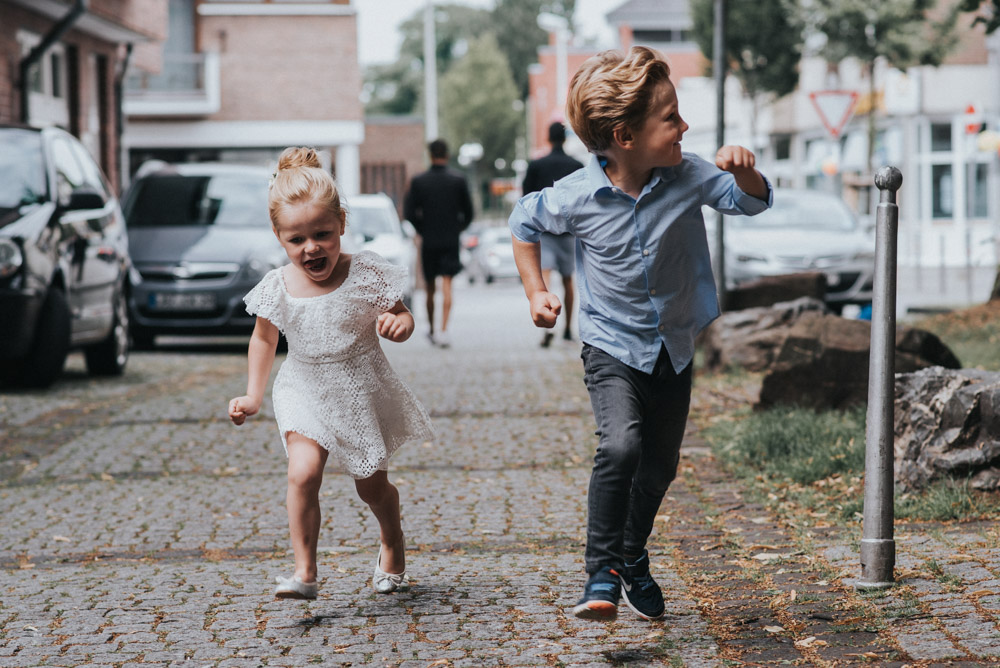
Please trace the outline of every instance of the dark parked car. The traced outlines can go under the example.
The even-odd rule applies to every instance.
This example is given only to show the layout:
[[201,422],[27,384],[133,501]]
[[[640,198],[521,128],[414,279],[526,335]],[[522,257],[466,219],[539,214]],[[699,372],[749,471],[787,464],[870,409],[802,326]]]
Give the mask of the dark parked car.
[[72,135],[54,128],[36,129],[0,125],[0,328],[0,375],[5,381],[26,386],[47,387],[61,374],[69,349],[83,349],[88,370],[94,375],[118,375],[124,372],[129,350],[129,322],[127,306],[130,265],[125,224],[119,204],[100,169],[84,147]]
[[151,347],[156,335],[172,334],[191,335],[245,334],[251,332],[256,319],[246,313],[243,297],[268,271],[289,261],[272,230],[267,207],[269,170],[261,167],[201,163],[195,164],[162,165],[152,169],[142,169],[123,200],[129,228],[131,257],[142,279],[133,287],[130,305],[133,324],[132,336],[137,347]]

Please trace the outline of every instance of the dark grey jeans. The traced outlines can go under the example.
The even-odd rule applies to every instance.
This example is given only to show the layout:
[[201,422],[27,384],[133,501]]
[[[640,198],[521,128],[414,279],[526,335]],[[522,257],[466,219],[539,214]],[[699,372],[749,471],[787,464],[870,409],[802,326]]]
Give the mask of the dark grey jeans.
[[663,347],[652,374],[648,374],[632,368],[598,348],[583,344],[584,377],[595,415],[599,440],[588,491],[588,519],[585,564],[588,573],[593,574],[604,566],[621,567],[624,555],[635,557],[643,553],[661,502],[676,473],[690,403],[691,371],[690,363],[679,375],[674,371],[667,351]]

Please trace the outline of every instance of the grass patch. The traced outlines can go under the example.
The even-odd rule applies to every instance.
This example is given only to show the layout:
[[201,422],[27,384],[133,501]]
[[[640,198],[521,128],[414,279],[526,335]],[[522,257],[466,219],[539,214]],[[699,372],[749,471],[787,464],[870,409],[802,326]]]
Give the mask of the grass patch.
[[[777,407],[708,426],[702,432],[720,461],[745,482],[779,514],[796,517],[796,522],[808,524],[856,524],[862,515],[866,416],[863,408],[842,411],[820,411],[790,407]],[[895,501],[895,518],[909,521],[943,521],[979,518],[1000,518],[1000,495],[976,491],[967,481],[945,480],[920,491],[897,495]]]
[[895,497],[895,518],[915,521],[938,521],[959,520],[977,517],[1000,517],[1000,498],[997,494],[978,491],[972,488],[967,480],[946,480],[935,483],[919,493],[908,493]]
[[705,433],[717,454],[738,467],[750,469],[774,480],[805,484],[828,478],[834,475],[864,471],[864,453],[865,415],[863,410],[816,412],[810,409],[779,407],[750,415],[739,421],[712,425]]
[[939,337],[955,354],[965,368],[978,368],[991,371],[1000,371],[1000,302],[989,302],[967,309],[928,317],[912,322],[915,326],[927,330]]

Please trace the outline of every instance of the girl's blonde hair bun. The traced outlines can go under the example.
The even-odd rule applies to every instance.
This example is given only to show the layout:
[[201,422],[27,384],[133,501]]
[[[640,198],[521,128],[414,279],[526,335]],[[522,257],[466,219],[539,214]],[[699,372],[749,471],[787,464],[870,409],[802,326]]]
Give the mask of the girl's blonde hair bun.
[[346,221],[346,211],[342,203],[337,186],[331,174],[323,168],[317,150],[307,147],[291,147],[286,149],[279,155],[278,164],[268,194],[268,208],[272,224],[277,227],[282,214],[291,206],[307,203],[315,204],[330,211],[341,221]]
[[303,147],[291,147],[285,149],[280,155],[278,160],[277,171],[279,171],[301,167],[322,168],[321,162],[317,153],[313,148]]

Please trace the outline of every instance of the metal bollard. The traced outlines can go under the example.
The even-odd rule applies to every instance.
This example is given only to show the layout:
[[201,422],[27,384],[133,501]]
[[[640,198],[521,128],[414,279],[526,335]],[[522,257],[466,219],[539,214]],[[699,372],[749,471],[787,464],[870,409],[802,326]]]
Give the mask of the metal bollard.
[[896,192],[902,184],[902,173],[894,167],[883,167],[876,172],[875,183],[881,192],[876,218],[876,263],[874,281],[869,374],[863,518],[863,535],[860,548],[862,576],[854,585],[859,589],[882,589],[894,584],[895,543],[893,538],[894,504],[894,371],[898,209],[896,202]]

